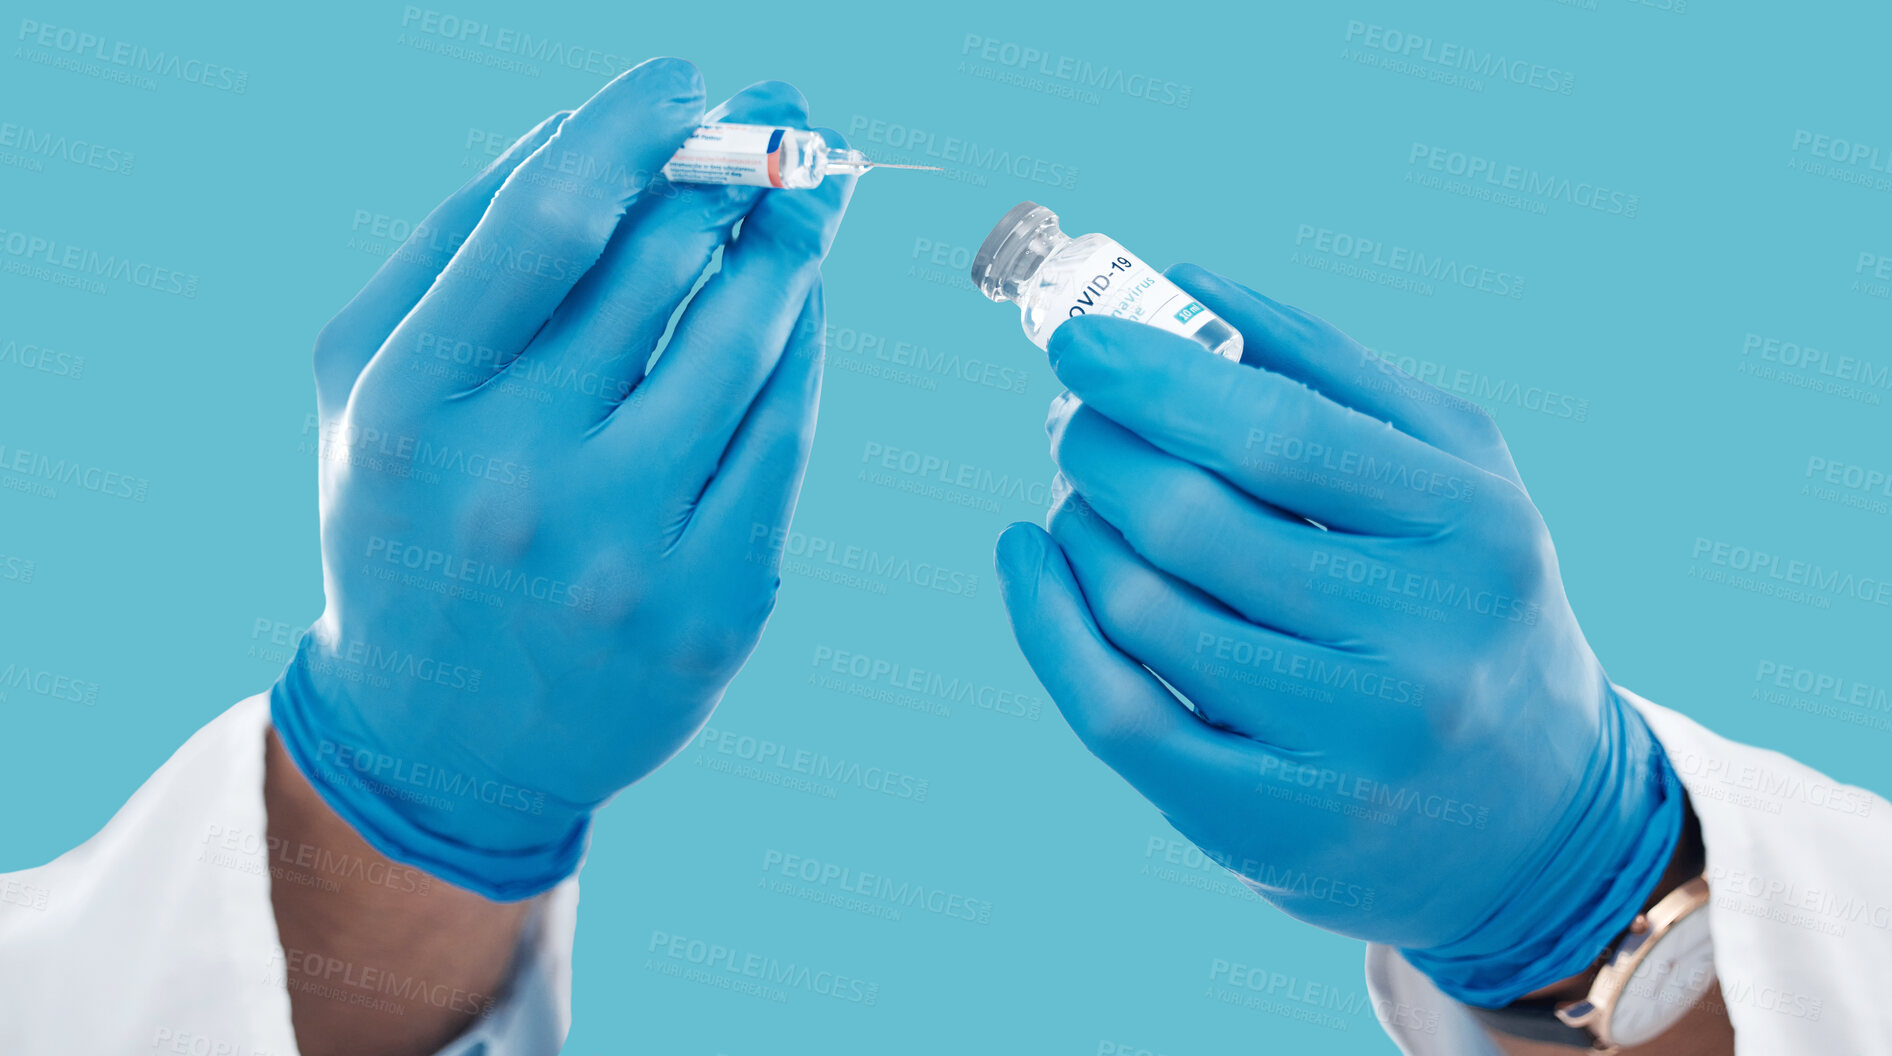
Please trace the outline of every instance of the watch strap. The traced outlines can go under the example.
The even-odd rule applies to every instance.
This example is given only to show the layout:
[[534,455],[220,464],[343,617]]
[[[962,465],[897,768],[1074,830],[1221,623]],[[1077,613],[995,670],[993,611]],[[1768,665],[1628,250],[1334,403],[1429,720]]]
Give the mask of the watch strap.
[[[1467,1005],[1468,1010],[1483,1024],[1510,1037],[1593,1051],[1615,1051],[1599,1042],[1597,1034],[1588,1027],[1569,1024],[1557,1013],[1560,1006],[1573,1016],[1590,1013],[1599,997],[1600,974],[1585,997],[1573,1003],[1566,998],[1526,998],[1496,1009]],[[1663,885],[1650,895],[1638,920],[1645,920],[1666,903],[1705,902],[1705,851],[1700,835],[1699,822],[1685,794],[1683,829],[1671,871],[1690,878],[1672,886]],[[1616,937],[1601,960],[1612,963],[1631,935],[1627,932]],[[1673,921],[1673,914],[1660,914],[1664,931]],[[1682,892],[1692,890],[1699,885],[1703,892],[1693,899]],[[1612,991],[1609,1000],[1612,1005],[1620,994]],[[1681,915],[1698,908],[1698,904],[1689,906]]]
[[1554,999],[1524,999],[1505,1007],[1494,1009],[1466,1006],[1471,1013],[1484,1024],[1510,1037],[1583,1049],[1593,1049],[1596,1038],[1588,1029],[1564,1024],[1555,1014],[1556,1005],[1564,1002]]

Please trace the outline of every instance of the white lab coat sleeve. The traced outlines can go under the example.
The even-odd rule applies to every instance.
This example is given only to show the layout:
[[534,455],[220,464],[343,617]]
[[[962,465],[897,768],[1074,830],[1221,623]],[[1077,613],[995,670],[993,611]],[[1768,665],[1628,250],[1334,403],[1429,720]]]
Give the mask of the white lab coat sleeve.
[[[1892,976],[1892,804],[1866,790],[1839,783],[1780,753],[1724,740],[1691,720],[1618,688],[1644,715],[1689,793],[1705,844],[1716,971],[1736,1038],[1736,1056],[1802,1056],[1813,1053],[1892,1054],[1892,1003],[1884,995]],[[1496,1056],[1472,1017],[1388,946],[1369,946],[1366,978],[1383,1026],[1407,1056]]]
[[[190,737],[92,839],[44,866],[0,875],[0,1052],[25,1056],[142,1053],[202,1056],[296,1056],[282,950],[272,909],[263,786],[268,697],[256,695],[234,706]],[[440,1056],[536,1056],[558,1052],[569,1024],[570,969],[578,886],[573,877],[539,903],[521,939],[509,988],[492,1012],[442,1051]],[[340,999],[372,998],[337,988]]]

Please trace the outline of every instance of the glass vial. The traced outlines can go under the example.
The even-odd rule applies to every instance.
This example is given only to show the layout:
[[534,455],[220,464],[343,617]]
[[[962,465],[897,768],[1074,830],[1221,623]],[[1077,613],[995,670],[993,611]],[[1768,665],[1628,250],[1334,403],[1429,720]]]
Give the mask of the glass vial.
[[1060,232],[1057,215],[1047,208],[1026,200],[1018,204],[1001,219],[973,257],[971,280],[990,300],[1018,302],[1025,334],[1042,349],[1047,346],[1052,332],[1066,319],[1088,314],[1100,314],[1144,323],[1195,340],[1218,355],[1239,363],[1242,350],[1241,334],[1152,267],[1105,234],[1095,233],[1071,237]]
[[716,123],[699,126],[664,168],[663,175],[672,183],[739,185],[808,190],[819,185],[827,174],[865,171],[869,165],[859,151],[831,148],[819,132],[774,126]]

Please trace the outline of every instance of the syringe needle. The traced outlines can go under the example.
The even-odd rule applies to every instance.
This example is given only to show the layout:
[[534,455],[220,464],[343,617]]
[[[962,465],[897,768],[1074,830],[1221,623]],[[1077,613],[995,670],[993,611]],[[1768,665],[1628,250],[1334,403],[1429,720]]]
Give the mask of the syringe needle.
[[858,175],[875,168],[886,168],[937,171],[944,171],[938,167],[876,162],[870,160],[858,151],[841,149],[830,152],[826,157],[823,171],[832,174]]

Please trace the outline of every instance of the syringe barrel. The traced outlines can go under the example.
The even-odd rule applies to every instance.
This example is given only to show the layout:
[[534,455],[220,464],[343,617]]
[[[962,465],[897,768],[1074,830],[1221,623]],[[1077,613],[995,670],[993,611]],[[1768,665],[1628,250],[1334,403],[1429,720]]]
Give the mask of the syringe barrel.
[[714,123],[700,126],[666,165],[662,173],[670,182],[803,189],[819,186],[824,176],[829,148],[819,132],[778,126]]

